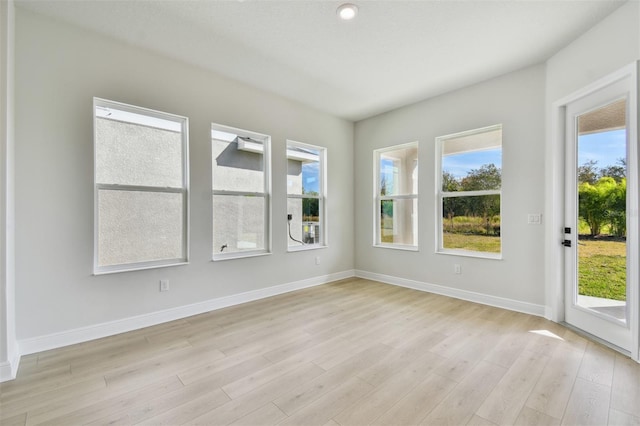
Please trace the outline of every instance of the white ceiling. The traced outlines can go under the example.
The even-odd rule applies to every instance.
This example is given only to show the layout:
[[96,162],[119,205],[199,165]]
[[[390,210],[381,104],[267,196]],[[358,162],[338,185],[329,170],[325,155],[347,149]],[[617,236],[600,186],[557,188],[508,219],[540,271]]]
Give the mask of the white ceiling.
[[336,8],[343,2],[330,0],[286,1],[255,0],[235,1],[194,0],[189,1],[133,0],[125,1],[83,0],[17,0],[17,6],[58,18],[214,71],[231,78],[350,120],[358,120],[544,61],[621,5],[625,0],[502,0],[376,1],[348,0],[359,5],[359,13],[355,21],[341,22],[336,17]]

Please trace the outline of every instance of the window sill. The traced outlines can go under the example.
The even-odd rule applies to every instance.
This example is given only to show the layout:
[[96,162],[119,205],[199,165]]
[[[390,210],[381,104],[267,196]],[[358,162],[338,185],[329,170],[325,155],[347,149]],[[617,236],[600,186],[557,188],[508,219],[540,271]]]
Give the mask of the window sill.
[[396,250],[409,251],[418,252],[420,247],[416,246],[405,245],[393,244],[374,244],[373,247],[376,248],[392,249]]
[[95,268],[93,272],[93,276],[97,276],[125,272],[133,272],[137,271],[153,269],[169,267],[187,265],[190,263],[187,261],[179,261],[177,262],[168,263],[152,264],[147,264],[138,266],[130,265],[126,267],[107,267],[103,269],[95,270]]
[[449,255],[463,257],[468,257],[485,259],[492,260],[503,260],[502,253],[475,252],[464,250],[436,250],[436,254],[445,255]]
[[328,245],[316,244],[308,244],[310,245],[296,246],[291,246],[287,248],[287,252],[294,252],[305,251],[328,248]]
[[241,252],[228,253],[224,254],[217,254],[213,256],[212,261],[216,262],[219,261],[238,259],[255,257],[271,255],[271,252],[265,250],[263,251]]

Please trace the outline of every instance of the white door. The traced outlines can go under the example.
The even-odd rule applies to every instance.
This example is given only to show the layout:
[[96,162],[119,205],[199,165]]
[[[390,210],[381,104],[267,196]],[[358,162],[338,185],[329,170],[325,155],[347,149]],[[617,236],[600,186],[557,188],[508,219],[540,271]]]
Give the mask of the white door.
[[638,313],[638,183],[636,83],[634,72],[615,80],[566,105],[565,237],[565,321],[632,354],[637,352]]

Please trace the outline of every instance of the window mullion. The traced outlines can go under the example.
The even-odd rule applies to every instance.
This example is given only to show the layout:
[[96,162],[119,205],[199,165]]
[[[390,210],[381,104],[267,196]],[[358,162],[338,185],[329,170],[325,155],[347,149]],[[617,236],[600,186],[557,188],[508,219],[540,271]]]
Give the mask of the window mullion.
[[162,187],[145,186],[131,185],[109,184],[96,184],[97,189],[100,190],[124,191],[137,192],[152,192],[175,193],[181,193],[186,192],[186,188]]
[[252,192],[236,191],[214,190],[212,192],[213,195],[234,196],[257,197],[264,197],[268,194],[261,192]]
[[414,199],[418,197],[418,195],[416,194],[407,194],[403,195],[392,195],[378,196],[379,201],[394,200],[401,200]]
[[301,194],[289,194],[288,193],[287,198],[304,199],[319,199],[323,198],[319,195]]
[[497,195],[501,195],[501,190],[480,190],[478,191],[467,191],[445,192],[441,192],[441,196],[444,198],[467,197],[474,196]]

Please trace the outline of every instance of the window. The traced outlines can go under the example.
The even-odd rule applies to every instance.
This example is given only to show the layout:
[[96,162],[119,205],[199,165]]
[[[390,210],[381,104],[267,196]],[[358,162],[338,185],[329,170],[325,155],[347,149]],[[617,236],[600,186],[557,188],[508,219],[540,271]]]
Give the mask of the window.
[[94,97],[95,193],[95,229],[94,270],[95,274],[179,264],[188,262],[188,118],[100,99]]
[[326,245],[325,194],[326,149],[293,141],[287,141],[287,195],[288,247],[290,251],[317,247]]
[[501,182],[502,152],[502,125],[488,127],[436,138],[437,157],[439,161],[437,187],[438,200],[437,204],[438,232],[437,252],[499,258],[501,253]]
[[270,185],[269,160],[270,136],[224,126],[212,124],[211,136],[212,144],[212,190],[213,212],[213,259],[218,260],[266,254],[270,251],[269,227],[270,221],[270,200],[269,195]]
[[375,173],[375,206],[374,210],[375,224],[375,246],[417,250],[418,244],[418,143],[415,142],[374,151]]

